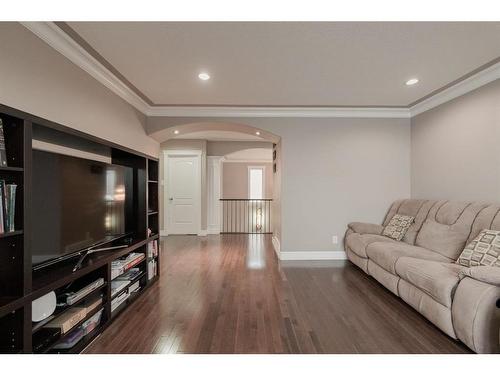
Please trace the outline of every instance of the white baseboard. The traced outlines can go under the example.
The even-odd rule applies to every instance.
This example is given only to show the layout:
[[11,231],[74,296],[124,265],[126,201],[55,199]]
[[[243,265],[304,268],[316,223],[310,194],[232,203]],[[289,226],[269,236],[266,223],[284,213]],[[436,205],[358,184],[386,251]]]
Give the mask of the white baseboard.
[[198,236],[207,236],[208,232],[207,234],[207,230],[201,230],[198,232]]
[[165,230],[160,230],[160,236],[168,236],[168,232]]
[[208,229],[207,233],[210,235],[218,235],[220,234],[220,230],[218,229]]
[[279,239],[275,236],[272,236],[272,243],[276,254],[278,258],[279,260],[280,258],[280,243]]
[[285,252],[280,252],[279,259],[282,260],[343,260],[348,259],[344,251],[287,251]]

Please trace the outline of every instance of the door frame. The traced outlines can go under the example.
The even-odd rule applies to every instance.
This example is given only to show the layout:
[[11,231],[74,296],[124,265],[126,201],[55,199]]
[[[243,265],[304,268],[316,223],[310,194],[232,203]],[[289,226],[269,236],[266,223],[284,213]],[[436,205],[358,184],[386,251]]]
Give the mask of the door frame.
[[171,217],[168,208],[168,184],[169,186],[168,176],[169,158],[177,156],[187,156],[196,157],[198,160],[198,169],[196,185],[196,207],[197,205],[196,213],[197,219],[196,217],[197,234],[201,236],[202,196],[201,188],[202,176],[202,150],[180,149],[178,150],[163,150],[164,163],[163,178],[164,176],[163,187],[163,207],[164,229],[165,235],[171,234],[169,230],[171,222]]

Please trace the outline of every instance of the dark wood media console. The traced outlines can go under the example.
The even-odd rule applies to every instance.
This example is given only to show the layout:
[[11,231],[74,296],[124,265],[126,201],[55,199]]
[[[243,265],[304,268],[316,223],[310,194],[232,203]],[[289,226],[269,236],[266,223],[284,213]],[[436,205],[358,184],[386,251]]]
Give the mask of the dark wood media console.
[[[15,232],[0,234],[0,353],[79,353],[106,328],[120,313],[126,313],[128,308],[159,276],[160,251],[152,255],[148,250],[151,242],[156,240],[159,248],[158,160],[147,155],[99,138],[0,104],[0,117],[3,122],[7,154],[8,166],[0,167],[0,179],[17,185],[15,217]],[[35,271],[32,264],[32,210],[31,193],[37,187],[32,185],[32,144],[37,141],[52,143],[77,150],[106,156],[115,164],[130,167],[133,171],[133,203],[126,210],[126,226],[133,235],[126,248],[91,254],[82,262],[82,267],[74,272],[75,258]],[[104,279],[104,284],[71,307],[83,305],[88,296],[102,296],[101,304],[93,309],[74,327],[46,345],[41,345],[38,338],[47,323],[65,313],[69,307],[58,307],[51,317],[39,323],[32,323],[32,301],[52,291],[59,293],[91,282],[98,278]],[[134,282],[138,281],[140,286],[119,308],[112,312],[111,307],[112,262],[133,252],[144,254],[144,258],[136,266],[140,271]],[[66,349],[54,349],[56,345],[73,333],[81,323],[102,309],[100,324],[71,347]]]

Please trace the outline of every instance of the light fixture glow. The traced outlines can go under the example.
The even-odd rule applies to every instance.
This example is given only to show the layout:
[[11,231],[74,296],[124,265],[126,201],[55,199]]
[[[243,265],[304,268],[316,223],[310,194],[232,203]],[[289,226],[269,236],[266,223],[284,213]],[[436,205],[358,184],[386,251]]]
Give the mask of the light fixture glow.
[[258,131],[257,131],[254,133],[258,136],[260,136],[261,133]]
[[174,132],[173,133],[177,135],[178,133],[179,135],[179,130],[174,130]]
[[417,84],[420,81],[416,78],[411,78],[413,79],[408,79],[410,80],[406,81],[406,85],[409,86]]
[[203,72],[199,74],[198,77],[200,79],[204,81],[208,80],[210,79],[210,75],[206,73]]

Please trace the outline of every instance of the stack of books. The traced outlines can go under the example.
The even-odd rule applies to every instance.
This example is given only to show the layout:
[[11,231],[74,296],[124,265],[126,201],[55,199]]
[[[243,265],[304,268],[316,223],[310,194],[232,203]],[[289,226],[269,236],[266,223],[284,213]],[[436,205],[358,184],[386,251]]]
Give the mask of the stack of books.
[[112,266],[111,279],[114,279],[128,270],[138,264],[145,258],[145,254],[141,253],[129,253],[125,258],[116,260],[112,262]]
[[16,192],[17,184],[7,184],[4,180],[0,180],[0,233],[11,232],[15,231],[15,210]]

